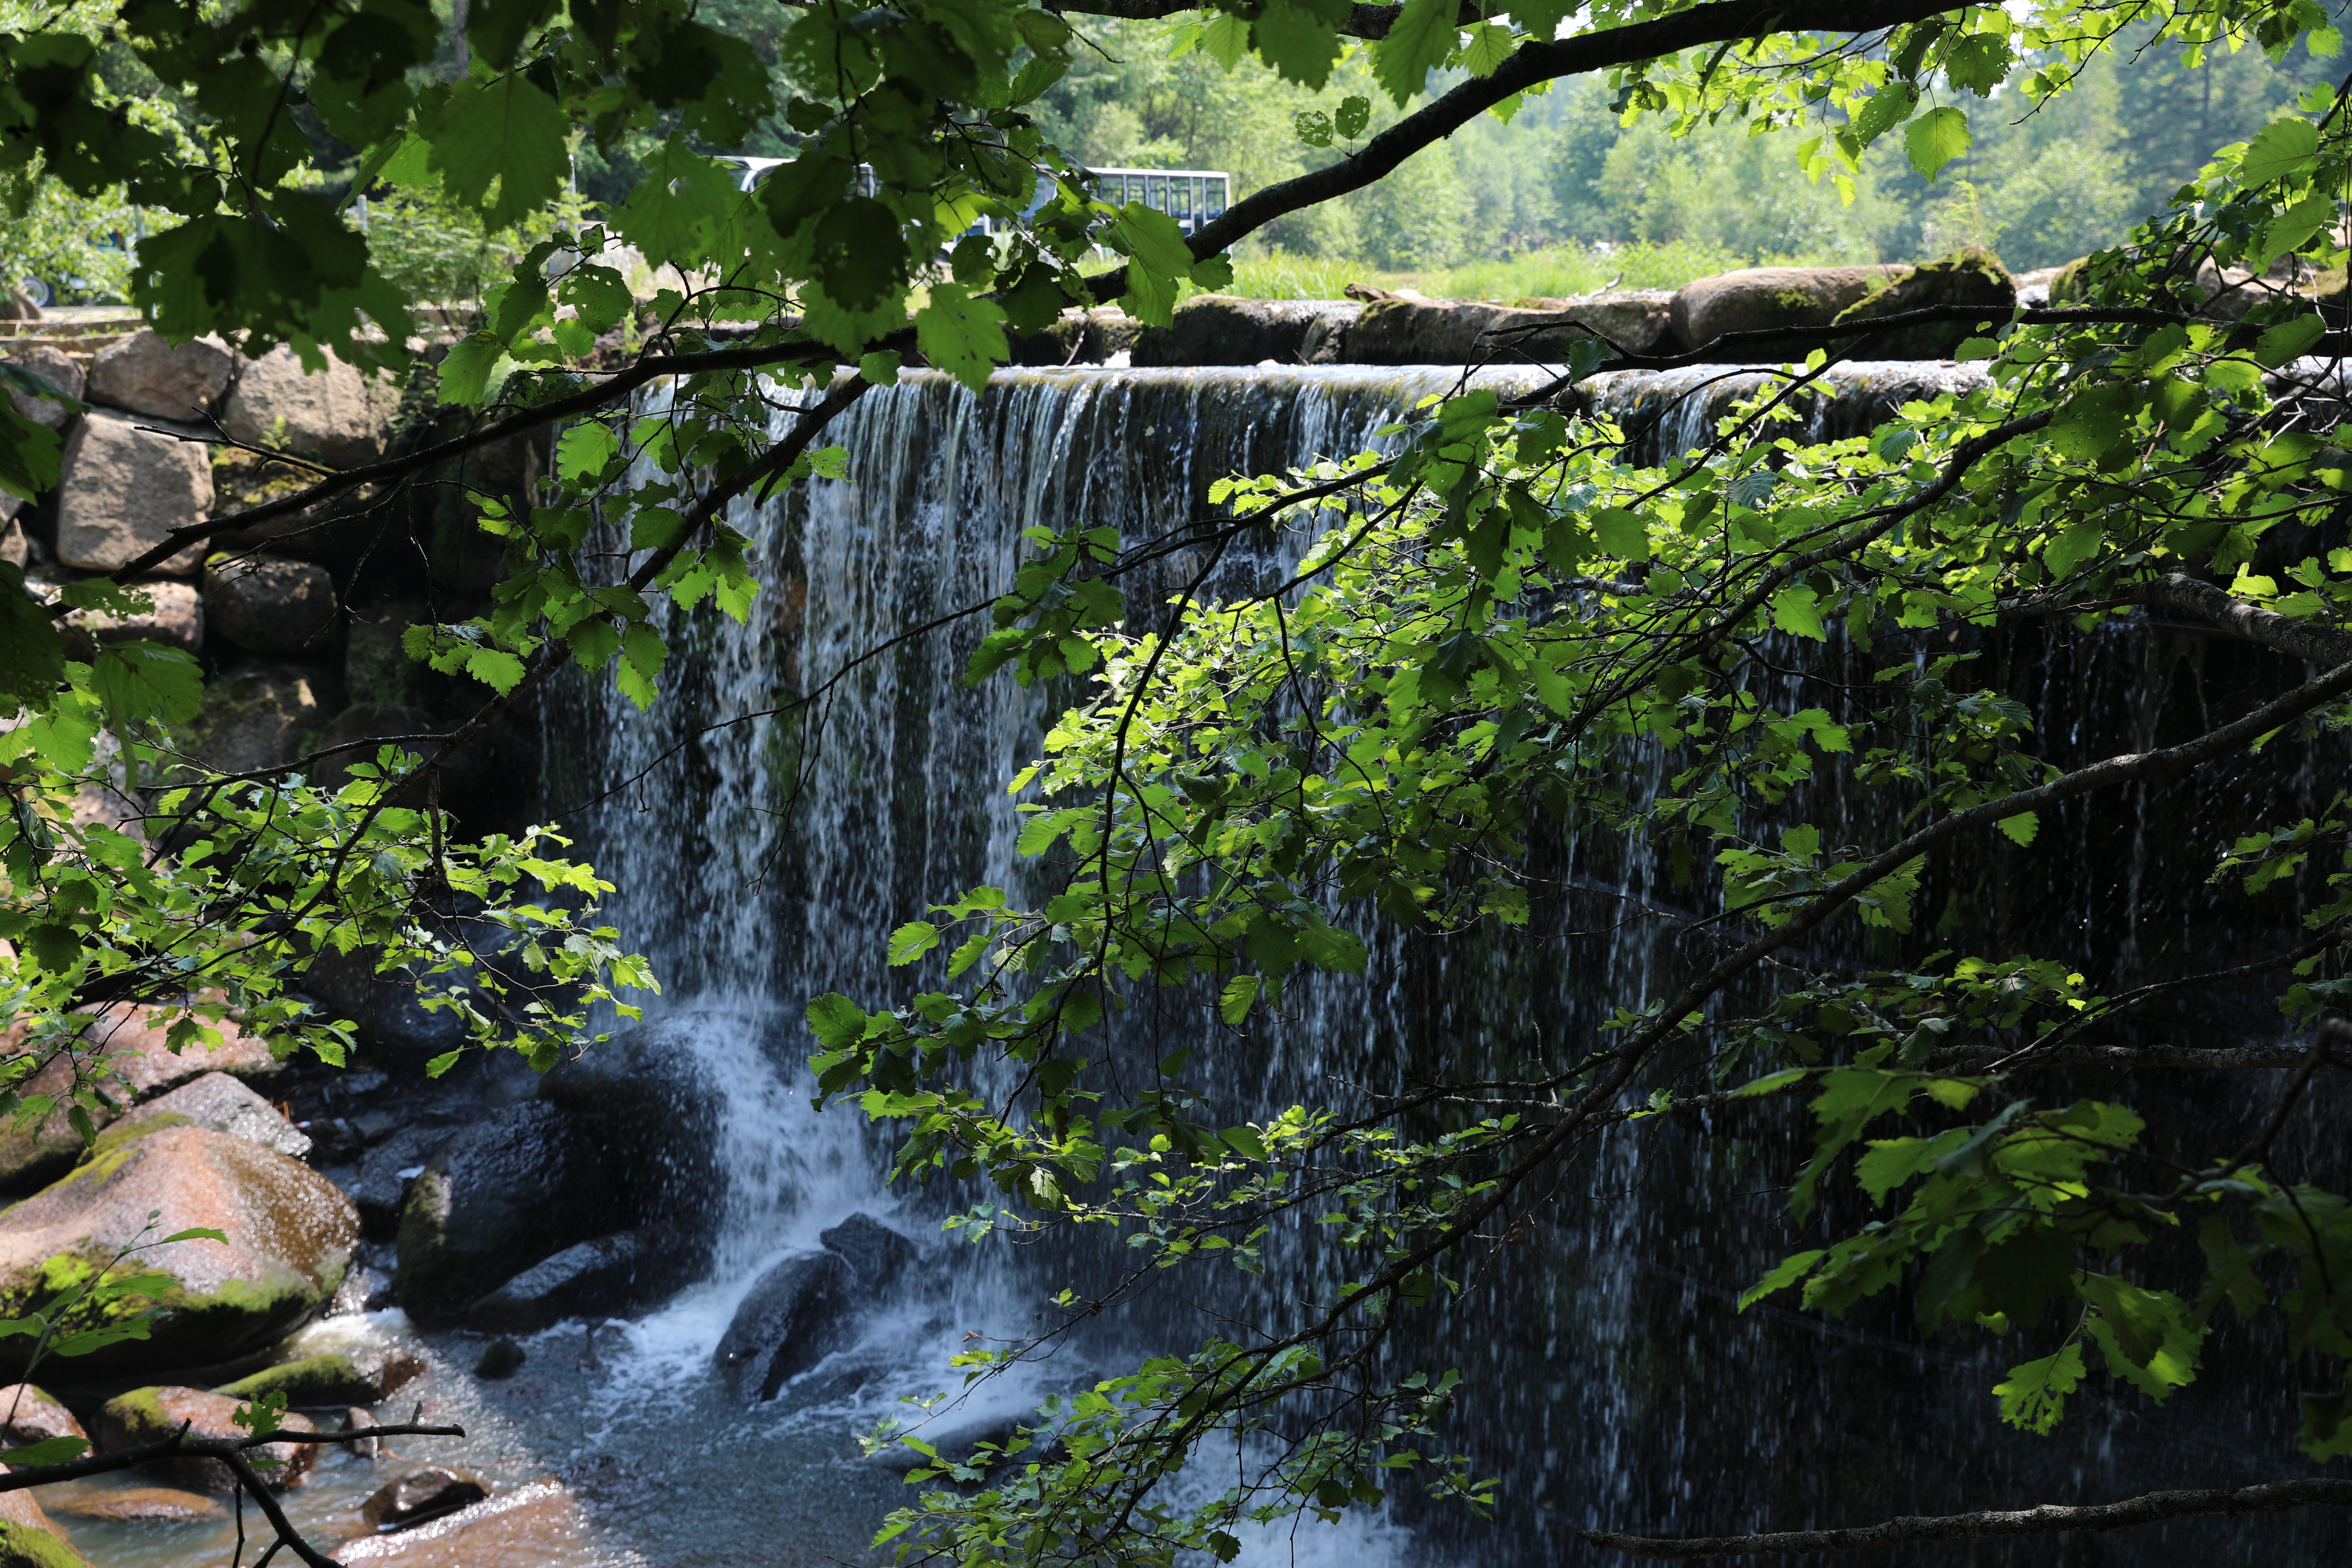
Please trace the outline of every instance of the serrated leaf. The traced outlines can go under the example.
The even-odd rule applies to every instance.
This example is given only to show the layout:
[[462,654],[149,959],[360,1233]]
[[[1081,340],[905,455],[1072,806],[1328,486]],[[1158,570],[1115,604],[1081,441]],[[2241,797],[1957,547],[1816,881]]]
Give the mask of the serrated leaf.
[[2038,815],[2032,812],[2025,812],[2000,820],[1997,825],[2002,834],[2021,847],[2030,847],[2037,837],[2039,826]]
[[491,80],[471,79],[457,87],[429,130],[431,165],[442,174],[446,189],[458,200],[481,210],[489,227],[501,227],[552,201],[560,192],[569,167],[568,124],[562,109],[521,72],[511,72]]
[[1930,111],[1909,125],[1905,137],[1906,152],[1913,166],[1932,181],[1944,166],[1968,152],[1973,142],[1965,112],[1948,105]]
[[1754,1285],[1739,1294],[1737,1304],[1738,1310],[1742,1311],[1769,1295],[1797,1283],[1826,1255],[1826,1251],[1817,1249],[1796,1254],[1785,1259]]
[[194,658],[180,648],[142,641],[102,647],[91,667],[91,685],[107,711],[109,723],[118,730],[156,720],[168,723],[181,723],[195,714],[203,698],[203,674]]
[[1994,1386],[1993,1393],[2000,1397],[2001,1418],[2008,1424],[2045,1436],[2063,1415],[2065,1398],[2078,1387],[2085,1370],[2078,1343],[2069,1342],[2055,1355],[2013,1366],[2005,1381]]
[[425,1068],[428,1078],[437,1079],[457,1064],[462,1053],[458,1051],[451,1051],[431,1058],[427,1063]]
[[2266,330],[2257,341],[2253,355],[2264,366],[2273,368],[2284,366],[2306,353],[2325,334],[2326,325],[2316,314],[2301,316]]
[[990,372],[1011,356],[1003,328],[1004,311],[992,300],[974,298],[961,284],[942,283],[932,286],[929,300],[916,315],[917,340],[921,352],[934,367],[945,371],[976,395],[985,390]]
[[1401,108],[1423,89],[1429,72],[1446,64],[1457,44],[1456,0],[1406,0],[1387,35],[1373,45],[1373,75]]
[[937,947],[941,940],[938,928],[929,922],[918,921],[903,924],[891,933],[887,949],[888,963],[894,967],[911,963]]
[[1219,1015],[1228,1026],[1238,1026],[1244,1021],[1259,997],[1263,984],[1262,977],[1253,974],[1236,975],[1224,985],[1220,995]]
[[512,363],[506,353],[506,344],[492,332],[478,331],[453,343],[438,367],[439,400],[446,405],[474,407],[487,401],[497,384],[503,379],[502,367],[511,368]]
[[1491,75],[1512,52],[1515,38],[1508,27],[1486,20],[1471,28],[1462,50],[1461,64],[1473,77],[1484,78]]
[[1771,601],[1771,616],[1774,625],[1783,631],[1818,641],[1826,641],[1826,635],[1816,592],[1810,587],[1793,586],[1780,591]]
[[2242,158],[2240,171],[2242,181],[2249,185],[2262,184],[2294,173],[2318,152],[2318,130],[2307,120],[2287,117],[2268,124],[2251,140]]
[[866,1014],[854,1002],[840,994],[828,994],[811,1000],[805,1011],[805,1019],[814,1035],[829,1049],[841,1050],[855,1045],[863,1038],[866,1026]]
[[555,465],[559,478],[575,482],[596,479],[619,450],[618,438],[609,426],[593,421],[577,424],[566,429],[556,444]]
[[2073,522],[2046,545],[2043,552],[2044,563],[2053,578],[2063,578],[2098,553],[2105,542],[2104,532],[2096,519],[2084,518]]
[[525,675],[525,667],[518,657],[505,650],[487,647],[476,649],[466,658],[464,667],[468,675],[490,687],[501,697],[514,690]]

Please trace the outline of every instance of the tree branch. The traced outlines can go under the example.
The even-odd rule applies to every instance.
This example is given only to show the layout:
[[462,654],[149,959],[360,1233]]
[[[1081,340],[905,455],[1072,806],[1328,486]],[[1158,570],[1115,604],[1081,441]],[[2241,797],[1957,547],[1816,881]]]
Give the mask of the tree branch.
[[2047,1504],[2020,1511],[1989,1511],[1945,1516],[1906,1516],[1866,1527],[1707,1538],[1655,1538],[1594,1531],[1580,1532],[1591,1544],[1639,1557],[1665,1560],[1869,1550],[1913,1542],[2036,1535],[2063,1531],[2107,1531],[2178,1518],[2263,1512],[2314,1507],[2352,1507],[2352,1479],[2312,1479],[2263,1484],[2239,1489],[2156,1492],[2114,1503],[2079,1506]]
[[1548,80],[1613,68],[1695,47],[1806,29],[1856,35],[1875,32],[1960,8],[1945,0],[1869,0],[1851,5],[1819,5],[1795,14],[1787,0],[1718,0],[1654,20],[1522,46],[1488,77],[1469,79],[1370,140],[1359,153],[1330,165],[1269,186],[1244,199],[1197,231],[1188,244],[1196,259],[1215,255],[1273,219],[1375,184],[1415,153],[1516,94]]
[[55,1465],[11,1468],[0,1474],[0,1493],[131,1468],[163,1458],[228,1458],[249,1448],[280,1443],[310,1444],[342,1443],[391,1436],[466,1436],[463,1426],[401,1424],[366,1427],[337,1433],[281,1430],[263,1436],[224,1438],[186,1437],[184,1431],[130,1447],[87,1455],[80,1458]]
[[2215,585],[2175,571],[2145,584],[2118,590],[2118,595],[2196,617],[2242,638],[2303,660],[2328,668],[2352,660],[2352,633],[2295,620],[2266,608],[2236,599]]
[[[1195,0],[1056,0],[1048,6],[1058,13],[1072,13],[1128,20],[1156,20],[1204,8]],[[1383,39],[1392,28],[1403,7],[1400,5],[1359,4],[1351,5],[1349,16],[1338,26],[1340,34],[1368,40]],[[1472,0],[1463,0],[1457,24],[1467,28],[1485,19],[1485,15]]]

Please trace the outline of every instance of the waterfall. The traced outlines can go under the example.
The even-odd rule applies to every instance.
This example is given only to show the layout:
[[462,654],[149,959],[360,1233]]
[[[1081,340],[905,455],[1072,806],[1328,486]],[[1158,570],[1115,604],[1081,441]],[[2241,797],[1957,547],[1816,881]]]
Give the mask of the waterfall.
[[[1200,517],[1211,481],[1361,451],[1423,397],[1454,389],[1458,371],[1353,367],[1273,370],[1001,372],[981,397],[930,372],[865,395],[833,428],[847,470],[730,518],[753,542],[761,590],[745,627],[702,609],[668,615],[664,699],[645,714],[609,689],[583,696],[562,723],[557,802],[625,779],[611,798],[565,816],[616,889],[607,913],[665,977],[662,1026],[681,1030],[723,1099],[724,1218],[711,1279],[637,1325],[611,1387],[614,1413],[695,1384],[734,1305],[763,1266],[859,1207],[934,1237],[940,1199],[882,1187],[883,1143],[853,1108],[812,1111],[801,1006],[831,990],[873,1004],[908,988],[883,959],[887,931],[975,883],[1023,889],[1010,780],[1068,693],[961,679],[988,617],[963,614],[1006,588],[1027,528],[1108,525],[1136,542]],[[1256,1542],[1252,1555],[1522,1564],[1580,1560],[1575,1528],[1790,1528],[2294,1474],[2279,1370],[2177,1394],[2154,1441],[2134,1396],[2095,1390],[2060,1436],[2031,1439],[1997,1426],[1989,1394],[2006,1347],[1972,1340],[1924,1347],[1886,1301],[1834,1323],[1769,1307],[1737,1315],[1730,1297],[1797,1245],[1780,1194],[1804,1132],[1777,1107],[1608,1135],[1564,1170],[1535,1224],[1468,1261],[1463,1299],[1405,1334],[1398,1358],[1462,1370],[1470,1387],[1451,1440],[1507,1482],[1505,1516],[1490,1526],[1398,1496],[1385,1520]],[[1295,984],[1287,1010],[1234,1043],[1171,995],[1139,1012],[1171,1041],[1208,1051],[1198,1076],[1236,1120],[1347,1094],[1341,1084],[1538,1050],[1646,1001],[1672,957],[1627,908],[1674,902],[1669,872],[1607,837],[1570,835],[1531,852],[1552,893],[1530,930],[1616,933],[1534,955],[1480,933],[1444,943],[1372,929],[1367,974]],[[898,1394],[951,1387],[945,1357],[968,1335],[1025,1332],[1049,1264],[929,1239],[942,1290],[869,1333],[859,1369],[793,1406],[711,1415],[770,1472],[721,1493],[719,1508],[838,1509],[845,1552],[902,1493],[839,1463],[845,1426],[890,1413]],[[2092,930],[2097,952],[2136,968],[2176,962],[2189,935],[2100,923],[2137,905],[2144,847],[2189,833],[2055,812],[2032,860],[2000,850],[1986,875],[2032,915],[2026,930]],[[2066,754],[2114,740],[2113,686],[2158,666],[2165,633],[2119,626],[2092,656],[2019,644],[2017,684],[2032,686],[2041,731]],[[1593,404],[1621,417],[1666,408],[1643,447],[1650,458],[1686,449],[1762,372],[1709,367],[1604,379]],[[1842,366],[1801,413],[1809,439],[1854,435],[1905,400],[1982,383],[1971,366]],[[1204,1300],[1238,1311],[1274,1310],[1314,1289],[1312,1251],[1299,1251],[1303,1279],[1202,1284]],[[2164,1563],[2195,1528],[2168,1526],[2064,1562]],[[1297,549],[1273,539],[1226,562],[1211,594],[1260,584]],[[1126,1324],[1133,1346],[1180,1350],[1202,1337],[1192,1319],[1145,1311]],[[1071,1365],[1005,1389],[965,1419],[984,1429]],[[1189,563],[1128,588],[1131,612],[1149,615]],[[1971,1563],[2053,1562],[2046,1542],[1969,1557]],[[757,1547],[749,1517],[716,1536]],[[2321,1540],[2281,1521],[2264,1541]],[[1533,371],[1481,374],[1517,389]]]

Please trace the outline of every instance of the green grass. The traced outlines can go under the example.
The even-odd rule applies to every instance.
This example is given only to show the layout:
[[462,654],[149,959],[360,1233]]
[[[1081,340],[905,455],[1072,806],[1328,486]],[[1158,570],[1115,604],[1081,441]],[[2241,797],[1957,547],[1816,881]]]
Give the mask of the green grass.
[[1384,273],[1367,263],[1295,256],[1280,251],[1236,262],[1232,294],[1257,299],[1339,299],[1350,282],[1384,289],[1411,289],[1432,298],[1503,301],[1568,297],[1597,292],[1612,285],[1621,289],[1674,289],[1693,279],[1754,265],[1800,264],[1800,258],[1750,258],[1705,244],[1675,243],[1622,245],[1605,251],[1577,246],[1556,247],[1502,260],[1481,260],[1452,268]]

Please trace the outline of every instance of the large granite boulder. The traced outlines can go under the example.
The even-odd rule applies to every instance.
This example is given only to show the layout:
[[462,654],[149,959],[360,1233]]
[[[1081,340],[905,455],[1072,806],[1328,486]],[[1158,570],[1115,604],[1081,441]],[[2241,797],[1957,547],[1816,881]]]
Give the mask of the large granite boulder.
[[[1268,360],[1286,365],[1315,363],[1324,342],[1356,319],[1363,307],[1347,300],[1267,300],[1207,294],[1192,297],[1178,306],[1169,327],[1143,327],[1133,342],[1130,363],[1139,367],[1254,365]],[[1324,362],[1337,356],[1326,353]]]
[[151,582],[139,584],[152,601],[150,610],[121,616],[92,610],[71,611],[66,617],[68,624],[87,632],[98,644],[150,641],[175,647],[192,654],[201,653],[206,630],[204,604],[193,584],[174,582]]
[[[1694,280],[1675,292],[1670,310],[1674,337],[1684,349],[1697,350],[1726,332],[1781,331],[1798,342],[1807,330],[1825,328],[1867,295],[1890,284],[1905,268],[1881,265],[1832,268],[1767,268],[1744,269]],[[1735,361],[1777,351],[1768,344],[1742,345],[1728,351]]]
[[292,348],[279,344],[259,359],[244,363],[223,410],[222,426],[232,437],[253,445],[291,451],[342,467],[372,462],[383,455],[399,394],[387,378],[371,375],[329,353],[322,370],[308,372]]
[[[165,1385],[135,1389],[108,1401],[100,1409],[94,1424],[99,1448],[112,1452],[164,1438],[184,1427],[191,1437],[218,1440],[249,1435],[232,1419],[241,1400],[190,1387]],[[247,1452],[250,1459],[277,1461],[276,1467],[260,1470],[274,1490],[298,1486],[308,1479],[320,1456],[320,1444],[270,1443]],[[180,1486],[201,1492],[225,1496],[237,1488],[236,1474],[223,1461],[205,1457],[163,1460],[152,1467]],[[320,1429],[307,1417],[290,1413],[280,1419],[280,1430],[310,1432]]]
[[97,354],[89,370],[84,395],[91,401],[155,418],[185,422],[210,411],[226,391],[235,373],[235,357],[223,340],[211,335],[175,346],[149,328],[118,341]]
[[205,766],[223,773],[239,773],[287,764],[306,754],[319,731],[340,707],[339,680],[325,668],[256,658],[234,666],[208,686],[196,716],[183,729],[183,749]]
[[466,1327],[486,1334],[531,1333],[563,1320],[635,1315],[660,1305],[698,1275],[703,1259],[656,1230],[637,1230],[600,1237],[570,1247],[546,1258],[475,1302],[466,1315]]
[[[175,1054],[171,1048],[168,1032],[180,1016],[179,1010],[119,1004],[94,1010],[84,1037],[100,1051],[101,1063],[113,1076],[105,1088],[117,1103],[144,1101],[203,1076],[228,1074],[258,1079],[273,1076],[283,1068],[264,1039],[226,1020],[210,1026],[221,1035],[218,1045],[192,1044]],[[47,1064],[20,1088],[21,1094],[47,1096],[60,1101],[57,1110],[26,1123],[0,1122],[0,1193],[25,1192],[61,1176],[84,1153],[84,1145],[66,1120],[62,1099],[72,1090],[72,1065],[61,1057]],[[121,1112],[101,1104],[87,1108],[96,1127],[106,1129]],[[214,1089],[198,1097],[208,1109],[220,1103],[222,1091]],[[176,1107],[168,1114],[186,1115],[194,1104]],[[205,1116],[189,1115],[187,1119],[208,1124]]]
[[[0,1568],[89,1568],[87,1561],[56,1531],[29,1489],[0,1492]],[[0,1467],[0,1474],[7,1474],[5,1467]]]
[[887,1289],[918,1259],[919,1250],[913,1241],[868,1215],[859,1211],[839,1225],[820,1232],[819,1240],[822,1247],[845,1258],[860,1287],[871,1296]]
[[194,1125],[244,1139],[292,1159],[301,1159],[310,1152],[312,1141],[273,1104],[226,1071],[206,1071],[179,1087],[124,1111],[109,1131],[110,1134],[126,1134],[134,1129],[153,1126]]
[[450,1138],[416,1178],[402,1211],[397,1237],[398,1269],[394,1288],[401,1304],[421,1325],[440,1326],[460,1323],[472,1305],[520,1273],[564,1248],[607,1230],[620,1209],[613,1171],[597,1142],[576,1120],[553,1104],[532,1102],[492,1111]]
[[740,1305],[715,1353],[715,1366],[745,1403],[773,1399],[788,1380],[856,1342],[858,1330],[854,1313],[863,1296],[848,1260],[830,1250],[811,1250],[790,1255],[761,1275]]
[[[43,381],[68,398],[80,399],[87,380],[79,362],[55,345],[35,343],[11,348],[0,360]],[[40,395],[11,381],[8,388],[15,410],[22,416],[53,430],[62,430],[74,411],[56,398]]]
[[[147,1339],[119,1342],[72,1362],[73,1377],[100,1381],[234,1362],[275,1342],[324,1310],[343,1279],[357,1234],[357,1214],[333,1184],[306,1166],[244,1139],[191,1125],[139,1128],[118,1140],[110,1138],[73,1173],[0,1214],[0,1313],[20,1318],[47,1304],[127,1244],[193,1226],[219,1229],[226,1242],[198,1237],[142,1253],[138,1267],[170,1280],[154,1296],[124,1298],[122,1310],[160,1308]],[[0,1342],[0,1366],[21,1373],[28,1342]],[[152,1212],[161,1230],[146,1230]]]
[[[126,417],[100,410],[76,422],[65,443],[57,507],[57,552],[65,564],[89,571],[114,571],[170,540],[172,529],[203,521],[209,513],[215,496],[207,449],[192,428],[180,427],[186,439],[139,427]],[[163,562],[156,570],[171,575],[190,575],[200,559],[200,547],[193,545]]]
[[[1982,310],[1984,321],[1998,325],[2005,321],[2019,301],[2016,284],[1994,256],[1980,247],[1968,247],[1936,260],[1900,272],[1887,288],[1864,297],[1839,315],[1834,324],[1841,329],[1861,326],[1878,319],[1927,307],[1956,306]],[[1976,321],[1919,324],[1888,330],[1846,348],[1854,358],[1869,360],[1921,360],[1948,358],[1962,342],[1978,333]]]
[[560,1482],[544,1479],[411,1528],[358,1537],[337,1548],[334,1560],[346,1564],[383,1563],[397,1568],[543,1568],[588,1560],[583,1525],[577,1502]]
[[18,1447],[64,1437],[88,1440],[88,1433],[64,1405],[34,1384],[19,1383],[0,1387],[0,1447]]
[[208,560],[204,577],[203,601],[212,629],[240,647],[257,653],[290,654],[316,658],[331,653],[338,616],[337,595],[331,574],[320,564],[261,556],[223,555]]

